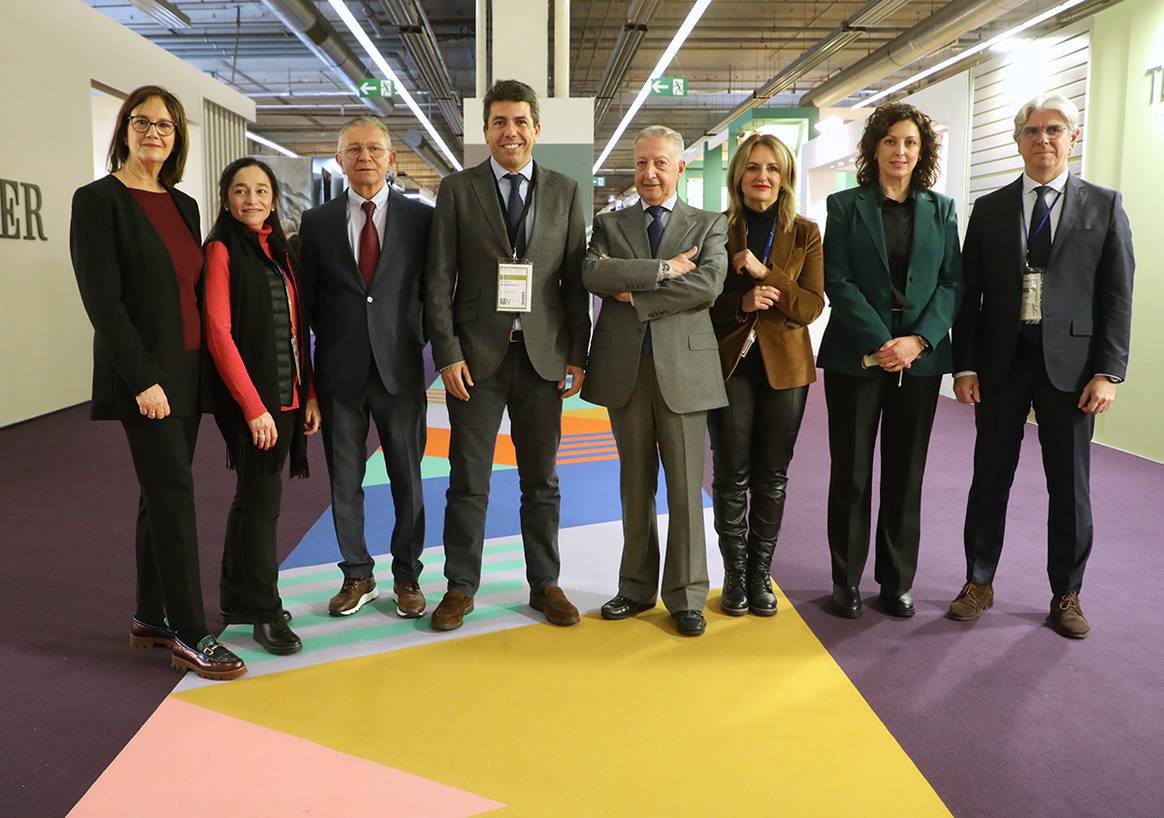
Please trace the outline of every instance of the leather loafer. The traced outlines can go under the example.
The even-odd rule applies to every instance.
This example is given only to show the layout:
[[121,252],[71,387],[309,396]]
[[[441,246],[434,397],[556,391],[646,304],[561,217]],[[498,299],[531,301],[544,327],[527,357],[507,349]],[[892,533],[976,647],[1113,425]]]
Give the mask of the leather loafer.
[[[224,624],[230,625],[233,624],[255,624],[255,617],[225,610],[220,610],[220,616]],[[292,614],[287,610],[283,610],[282,614],[284,622],[290,622],[293,618]]]
[[672,616],[675,621],[677,630],[680,635],[689,636],[695,636],[702,635],[706,628],[706,622],[702,611],[696,610],[685,610],[672,613]]
[[256,642],[268,652],[275,655],[289,655],[299,652],[302,648],[302,643],[300,639],[289,627],[285,619],[281,617],[273,621],[253,624],[253,636]]
[[533,609],[545,614],[548,623],[561,626],[570,626],[578,623],[580,619],[578,610],[568,599],[559,586],[550,586],[543,592],[531,592],[529,603]]
[[654,608],[655,603],[641,603],[621,595],[617,595],[601,607],[600,612],[603,619],[615,621],[622,620]]
[[164,625],[151,625],[142,621],[135,616],[129,624],[129,643],[131,647],[140,648],[174,648],[174,640],[178,638],[177,634]]
[[879,594],[879,600],[886,613],[897,618],[909,618],[914,616],[916,612],[915,605],[911,595],[908,591],[900,593],[891,593],[882,588]]
[[212,680],[232,680],[246,673],[245,663],[236,655],[223,645],[214,636],[207,634],[194,646],[187,645],[179,638],[175,638],[171,652],[171,668],[182,671],[191,671],[200,677]]
[[444,596],[432,616],[432,626],[435,630],[442,631],[454,630],[462,626],[465,616],[474,610],[474,599],[459,590],[450,590]]
[[832,594],[832,602],[836,613],[845,618],[855,619],[861,616],[863,611],[860,593],[858,586],[843,586],[834,584]]

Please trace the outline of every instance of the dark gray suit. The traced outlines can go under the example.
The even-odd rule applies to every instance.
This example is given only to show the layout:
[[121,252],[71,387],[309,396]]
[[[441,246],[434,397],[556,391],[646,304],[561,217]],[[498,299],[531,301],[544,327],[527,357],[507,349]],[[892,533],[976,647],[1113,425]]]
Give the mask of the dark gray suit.
[[1053,592],[1058,595],[1079,590],[1093,538],[1089,483],[1089,448],[1095,420],[1076,406],[1082,389],[1094,375],[1125,376],[1129,351],[1134,263],[1130,227],[1118,193],[1068,175],[1045,278],[1040,345],[1024,338],[1019,319],[1022,265],[1022,178],[976,201],[964,244],[965,299],[953,329],[954,370],[978,373],[982,401],[975,408],[977,434],[974,457],[974,474],[968,500],[964,536],[970,582],[990,584],[1002,551],[1007,505],[1019,454],[1025,420],[1033,404],[1036,415],[1049,496],[1048,535],[1048,571]]
[[334,523],[343,561],[339,564],[346,577],[370,577],[373,565],[364,536],[364,480],[369,419],[376,424],[394,500],[395,524],[391,537],[392,570],[395,581],[417,582],[421,569],[420,556],[424,539],[424,510],[420,463],[425,448],[426,406],[422,352],[424,344],[421,291],[432,210],[390,189],[386,207],[387,217],[378,264],[370,287],[365,285],[352,250],[348,229],[348,192],[304,214],[299,233],[305,292],[315,335],[315,374],[323,421],[322,430],[331,484]]
[[447,495],[444,535],[448,587],[472,596],[478,587],[493,453],[503,411],[508,410],[521,484],[521,524],[530,588],[538,593],[558,581],[559,565],[557,540],[560,500],[555,463],[561,428],[561,400],[556,384],[565,377],[567,364],[584,367],[590,327],[589,300],[579,274],[585,247],[585,224],[576,182],[538,164],[532,195],[533,223],[524,256],[533,263],[532,311],[519,314],[525,339],[511,343],[514,313],[497,311],[497,263],[513,257],[491,164],[488,159],[478,166],[451,175],[442,180],[433,221],[425,285],[425,314],[438,369],[464,360],[474,382],[468,402],[448,396],[450,424],[450,483]]
[[[642,603],[652,603],[659,589],[659,548],[655,499],[660,455],[666,476],[669,511],[668,540],[662,580],[662,598],[669,611],[702,609],[708,590],[702,495],[706,411],[727,405],[716,337],[707,311],[722,290],[728,262],[726,221],[722,215],[695,209],[677,199],[660,242],[656,259],[667,259],[698,245],[697,268],[679,278],[658,281],[659,261],[651,257],[644,213],[640,204],[597,217],[582,276],[591,292],[604,296],[630,291],[634,305],[609,297],[604,299],[593,339],[583,398],[608,407],[619,452],[624,544],[618,594]],[[652,351],[644,355],[642,341],[649,325]]]

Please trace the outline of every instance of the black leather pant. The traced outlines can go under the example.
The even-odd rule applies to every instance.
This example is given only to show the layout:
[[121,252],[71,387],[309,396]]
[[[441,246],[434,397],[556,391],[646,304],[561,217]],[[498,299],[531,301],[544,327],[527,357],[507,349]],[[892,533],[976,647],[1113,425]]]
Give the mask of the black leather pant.
[[757,551],[770,560],[780,530],[784,509],[787,474],[806,405],[808,386],[774,390],[769,386],[758,347],[754,346],[726,383],[729,406],[709,412],[708,423],[713,454],[713,504],[714,522],[726,568],[742,569],[747,558],[755,560]]

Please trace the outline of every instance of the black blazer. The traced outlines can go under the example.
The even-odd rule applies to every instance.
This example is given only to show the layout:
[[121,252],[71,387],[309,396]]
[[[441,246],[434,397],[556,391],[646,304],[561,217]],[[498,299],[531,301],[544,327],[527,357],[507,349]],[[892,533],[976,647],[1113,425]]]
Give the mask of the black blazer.
[[315,373],[317,394],[351,396],[361,392],[373,361],[388,392],[395,395],[425,389],[422,352],[426,339],[423,326],[422,285],[433,209],[390,189],[387,205],[387,221],[379,262],[370,288],[365,286],[348,238],[347,214],[348,192],[303,214],[299,234],[303,293],[315,335]]
[[[1044,283],[1044,316],[1042,324],[1042,344],[1046,373],[1057,390],[1078,391],[1097,373],[1125,378],[1129,351],[1134,261],[1130,228],[1119,193],[1069,175]],[[1009,371],[1020,329],[1020,301],[1023,264],[1021,200],[1022,178],[975,201],[964,245],[965,298],[952,332],[955,371],[976,371],[984,388],[998,385]]]
[[[81,298],[94,329],[94,359],[91,418],[132,420],[141,417],[134,396],[156,383],[162,385],[174,416],[197,415],[199,398],[198,353],[185,350],[178,283],[168,250],[127,187],[111,174],[78,189],[73,196],[70,235],[70,251]],[[201,245],[198,208],[195,200],[175,189],[169,190],[196,243]]]

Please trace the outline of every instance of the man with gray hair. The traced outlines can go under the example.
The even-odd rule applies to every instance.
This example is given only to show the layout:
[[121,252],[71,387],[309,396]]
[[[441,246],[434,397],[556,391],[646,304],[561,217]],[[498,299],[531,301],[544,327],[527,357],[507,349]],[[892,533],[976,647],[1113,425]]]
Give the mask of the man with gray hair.
[[624,544],[617,594],[600,609],[604,619],[624,619],[654,607],[659,589],[659,542],[655,502],[660,457],[666,478],[669,521],[660,595],[682,635],[701,635],[707,626],[702,612],[708,590],[702,490],[706,412],[727,404],[716,339],[708,310],[722,290],[727,270],[727,228],[724,216],[692,208],[677,197],[677,183],[685,168],[682,137],[670,128],[652,125],[638,133],[634,144],[635,184],[640,203],[597,217],[582,274],[588,290],[604,298],[592,343],[582,397],[608,408],[619,455]]
[[1002,550],[1007,506],[1028,413],[1035,412],[1049,497],[1047,569],[1053,594],[1048,621],[1057,633],[1070,638],[1085,638],[1090,628],[1078,601],[1085,565],[1092,548],[1093,530],[1089,488],[1089,449],[1096,415],[1109,409],[1128,364],[1134,261],[1129,223],[1118,192],[1083,181],[1068,171],[1068,161],[1080,134],[1078,109],[1069,99],[1050,93],[1026,102],[1015,117],[1014,137],[1025,167],[1020,179],[975,201],[963,249],[965,297],[952,331],[957,400],[975,405],[976,436],[973,473],[964,528],[968,580],[948,610],[950,619],[974,620],[993,604],[993,579]]
[[303,214],[300,234],[304,287],[315,337],[315,372],[321,407],[324,448],[331,486],[333,520],[341,555],[342,587],[328,605],[332,616],[351,615],[379,595],[365,534],[364,481],[369,423],[376,426],[391,487],[395,517],[390,543],[397,615],[407,618],[420,618],[427,606],[419,584],[425,524],[420,466],[426,435],[426,403],[422,353],[424,342],[421,294],[432,209],[395,191],[386,182],[386,175],[396,160],[387,126],[376,117],[364,116],[345,123],[339,135],[336,158],[350,184],[344,194]]

